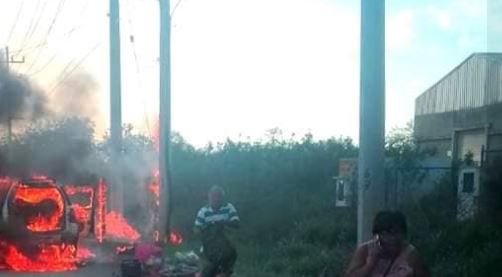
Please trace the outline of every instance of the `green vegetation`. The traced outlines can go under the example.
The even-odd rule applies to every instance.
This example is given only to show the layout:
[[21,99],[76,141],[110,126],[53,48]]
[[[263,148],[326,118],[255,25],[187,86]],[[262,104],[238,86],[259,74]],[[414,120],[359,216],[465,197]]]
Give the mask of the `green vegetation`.
[[342,270],[350,252],[355,244],[355,209],[339,210],[334,209],[335,189],[331,178],[337,175],[338,159],[357,156],[357,150],[350,139],[344,138],[315,141],[310,134],[298,140],[278,138],[277,130],[272,130],[267,141],[249,142],[234,142],[229,140],[215,146],[210,145],[202,149],[196,149],[186,144],[179,135],[173,137],[173,190],[174,198],[173,226],[184,234],[188,240],[192,240],[191,231],[195,215],[200,206],[206,204],[206,193],[210,186],[217,185],[225,187],[229,199],[238,208],[242,222],[242,227],[234,236],[240,255],[237,267],[238,276],[317,276],[321,273],[331,276]]
[[[239,252],[236,272],[238,277],[254,276],[341,276],[356,242],[356,208],[334,208],[335,190],[332,177],[337,175],[338,159],[357,156],[357,147],[347,138],[316,140],[311,136],[283,138],[279,130],[271,130],[266,140],[251,142],[228,141],[198,149],[190,145],[178,134],[172,135],[173,213],[172,224],[185,238],[185,249],[198,249],[198,243],[192,232],[194,218],[198,209],[206,203],[206,193],[210,186],[217,185],[225,188],[229,199],[239,210],[243,227],[232,235]],[[500,170],[502,163],[498,162],[484,169],[479,213],[475,219],[459,223],[455,221],[456,193],[450,173],[436,181],[433,191],[420,198],[411,198],[402,208],[408,217],[411,242],[417,246],[435,276],[498,276],[502,268],[502,176]],[[35,125],[24,134],[16,138],[13,146],[15,173],[21,175],[34,171],[62,179],[78,179],[92,172],[96,175],[109,174],[108,170],[118,166],[109,162],[110,156],[108,142],[97,143],[92,140],[92,124],[74,118]],[[387,156],[392,157],[387,166],[403,168],[406,180],[420,179],[422,175],[412,169],[423,154],[417,149],[410,138],[411,130],[410,126],[404,129],[396,130],[387,138]],[[126,178],[136,183],[150,174],[153,145],[148,138],[135,135],[129,127],[125,133],[124,151],[131,163],[120,165],[132,169],[147,165],[145,170],[137,172],[129,170],[134,176]],[[5,152],[0,151],[0,171],[5,170]],[[0,150],[5,149],[5,141],[0,143]],[[136,194],[131,188],[130,195]]]

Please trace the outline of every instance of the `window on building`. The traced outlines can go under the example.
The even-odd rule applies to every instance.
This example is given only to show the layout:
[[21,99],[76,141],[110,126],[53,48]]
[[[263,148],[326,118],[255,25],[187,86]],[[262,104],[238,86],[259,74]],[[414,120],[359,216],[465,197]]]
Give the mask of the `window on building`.
[[345,188],[344,181],[339,181],[337,184],[337,200],[340,201],[344,201],[345,199]]
[[474,191],[474,174],[473,172],[463,173],[463,181],[462,192],[465,193],[473,193]]

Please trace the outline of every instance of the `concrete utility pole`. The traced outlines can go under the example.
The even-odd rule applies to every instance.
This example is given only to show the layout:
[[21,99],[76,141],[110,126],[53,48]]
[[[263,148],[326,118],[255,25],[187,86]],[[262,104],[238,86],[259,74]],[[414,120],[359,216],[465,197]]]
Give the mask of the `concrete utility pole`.
[[[10,162],[11,154],[12,134],[12,123],[13,117],[11,111],[9,110],[7,114],[8,114],[7,121],[8,141],[8,159]],[[10,71],[10,64],[23,63],[25,62],[25,57],[23,56],[21,60],[15,60],[14,57],[10,56],[9,48],[7,45],[5,48],[5,61],[3,61],[6,65],[6,69],[8,74]],[[10,109],[10,107],[7,108]]]
[[[113,161],[116,163],[120,161],[120,155],[122,147],[122,129],[121,106],[121,62],[120,39],[119,0],[109,0],[110,18],[109,25],[110,31],[110,100],[110,138],[111,138]],[[121,212],[123,211],[123,205],[124,197],[122,180],[121,180],[119,175],[119,180],[111,180],[111,208],[116,211]]]
[[170,161],[171,149],[170,145],[171,121],[171,47],[170,43],[171,35],[171,27],[170,4],[170,0],[159,0],[160,10],[160,87],[159,138],[160,144],[159,159],[160,181],[160,208],[159,221],[161,238],[165,238],[170,232],[170,217],[172,204],[171,197],[171,182]]
[[373,218],[377,212],[385,207],[384,172],[385,104],[385,0],[361,0],[361,44],[360,77],[360,133],[358,171],[358,244],[370,238]]

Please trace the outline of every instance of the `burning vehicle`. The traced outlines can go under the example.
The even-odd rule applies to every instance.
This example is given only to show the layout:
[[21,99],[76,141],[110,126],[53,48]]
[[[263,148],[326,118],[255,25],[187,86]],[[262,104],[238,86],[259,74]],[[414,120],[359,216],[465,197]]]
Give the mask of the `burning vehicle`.
[[9,269],[21,271],[46,271],[69,270],[75,268],[74,261],[77,255],[78,236],[80,227],[68,197],[64,190],[51,179],[44,177],[35,177],[29,180],[17,180],[6,178],[0,178],[0,201],[2,226],[7,226],[8,231],[2,233],[0,247],[4,260],[0,262],[4,263]]
[[95,191],[92,186],[73,186],[65,185],[64,190],[68,196],[71,202],[71,206],[75,215],[76,219],[82,228],[81,229],[80,236],[87,236],[92,233],[93,223],[93,216]]

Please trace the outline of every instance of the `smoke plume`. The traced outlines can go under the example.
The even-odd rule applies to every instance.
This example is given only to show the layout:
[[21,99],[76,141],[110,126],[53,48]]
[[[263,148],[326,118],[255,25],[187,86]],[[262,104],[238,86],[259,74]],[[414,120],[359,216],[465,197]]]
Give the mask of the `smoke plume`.
[[47,98],[43,92],[32,85],[29,80],[25,77],[8,71],[4,64],[0,64],[0,120],[4,122],[9,119],[24,120],[31,120],[45,115],[47,111]]
[[82,71],[77,73],[73,74],[61,83],[53,95],[51,95],[50,103],[51,109],[56,115],[60,116],[81,117],[89,119],[96,123],[101,121],[101,113],[99,107],[99,95],[97,91],[99,87],[97,82],[91,75]]

